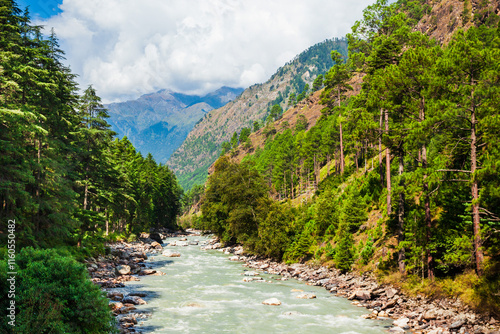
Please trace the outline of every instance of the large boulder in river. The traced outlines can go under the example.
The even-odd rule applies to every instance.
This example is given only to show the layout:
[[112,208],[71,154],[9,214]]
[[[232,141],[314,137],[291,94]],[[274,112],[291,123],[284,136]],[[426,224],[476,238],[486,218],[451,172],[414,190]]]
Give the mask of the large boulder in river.
[[163,251],[162,255],[168,257],[180,257],[181,255],[180,253],[176,252],[172,252],[168,250],[164,250],[166,251]]
[[149,238],[157,242],[161,245],[163,243],[162,239],[162,235],[159,233],[154,232],[149,235]]
[[127,265],[120,265],[116,267],[115,270],[118,275],[129,275],[131,272],[131,267]]
[[262,302],[262,304],[266,305],[277,306],[281,305],[281,301],[276,298],[271,298],[269,299],[268,299]]

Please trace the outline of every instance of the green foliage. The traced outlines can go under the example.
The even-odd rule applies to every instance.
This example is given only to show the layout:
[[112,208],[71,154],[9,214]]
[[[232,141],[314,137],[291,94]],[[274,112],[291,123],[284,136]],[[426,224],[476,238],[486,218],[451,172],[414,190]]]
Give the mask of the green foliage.
[[263,218],[258,227],[258,240],[256,243],[254,251],[258,252],[260,254],[280,260],[285,252],[290,243],[290,223],[293,219],[289,211],[285,206],[278,203],[272,203],[268,209],[267,216]]
[[257,172],[252,168],[251,163],[244,163],[240,165],[229,161],[228,157],[222,157],[216,162],[214,172],[208,180],[207,187],[201,208],[203,216],[202,220],[205,229],[210,230],[227,243],[240,242],[249,244],[253,243],[258,232],[258,222],[257,213],[266,207],[269,200],[267,196],[267,188],[263,180]]
[[[37,333],[104,333],[115,332],[114,319],[108,306],[108,300],[96,285],[90,281],[85,266],[76,262],[72,257],[58,254],[55,250],[36,250],[29,247],[21,250],[16,257],[17,273],[15,277],[16,293],[16,320],[15,333],[32,333],[35,328]],[[2,295],[6,297],[8,293],[7,278],[7,261],[0,261],[0,274]],[[7,324],[8,318],[4,316],[0,324],[3,332],[7,333],[12,327]],[[9,298],[2,298],[1,305],[4,310],[8,307]]]
[[332,256],[333,260],[335,263],[335,267],[343,271],[350,271],[355,259],[354,258],[355,255],[353,237],[351,233],[349,233],[347,226],[340,226],[340,231],[335,239],[334,239],[336,244]]

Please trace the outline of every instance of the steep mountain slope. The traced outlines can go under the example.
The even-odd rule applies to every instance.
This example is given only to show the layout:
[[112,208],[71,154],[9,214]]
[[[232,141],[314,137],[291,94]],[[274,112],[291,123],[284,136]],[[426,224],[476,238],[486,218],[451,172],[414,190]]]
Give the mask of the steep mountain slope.
[[225,87],[204,96],[195,96],[176,93],[166,90],[144,95],[136,100],[107,105],[110,117],[108,121],[114,131],[118,133],[118,137],[127,136],[136,148],[144,154],[151,153],[158,162],[165,163],[172,153],[179,147],[195,124],[209,111],[221,107],[241,93],[244,90]]
[[173,154],[167,163],[175,172],[182,186],[186,189],[195,184],[202,184],[205,180],[209,166],[216,160],[219,155],[222,142],[229,140],[234,133],[239,131],[244,127],[252,127],[255,121],[264,121],[269,114],[271,105],[280,104],[284,110],[288,106],[287,102],[291,94],[299,95],[307,86],[311,86],[317,76],[326,72],[333,65],[330,54],[333,49],[347,55],[347,41],[343,39],[331,39],[315,45],[299,55],[292,61],[282,67],[265,83],[253,85],[244,91],[238,98],[219,109],[213,110],[204,116],[202,120],[195,126],[179,149]]

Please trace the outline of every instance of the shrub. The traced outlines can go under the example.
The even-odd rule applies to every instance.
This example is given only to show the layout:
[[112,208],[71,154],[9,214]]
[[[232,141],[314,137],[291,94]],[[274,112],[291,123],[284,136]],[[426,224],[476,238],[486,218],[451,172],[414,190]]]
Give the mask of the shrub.
[[[16,258],[17,269],[16,282],[16,319],[14,329],[8,323],[9,318],[3,317],[0,323],[0,332],[6,333],[13,329],[15,333],[33,333],[35,328],[37,333],[104,333],[115,332],[114,318],[109,310],[108,303],[101,290],[90,281],[85,267],[69,256],[64,256],[53,250],[36,250],[30,247],[21,250]],[[0,261],[0,288],[3,296],[7,296],[8,289],[6,285],[7,273],[7,261]],[[1,298],[0,307],[5,310],[9,302],[8,298]]]

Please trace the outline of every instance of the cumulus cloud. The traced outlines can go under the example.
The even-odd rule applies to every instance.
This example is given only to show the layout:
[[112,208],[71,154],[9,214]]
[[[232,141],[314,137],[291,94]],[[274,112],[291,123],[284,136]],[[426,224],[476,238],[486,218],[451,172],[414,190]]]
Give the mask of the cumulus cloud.
[[64,0],[60,7],[62,12],[41,23],[48,29],[54,28],[66,53],[67,62],[75,73],[79,74],[79,83],[83,88],[92,83],[106,102],[122,100],[165,88],[180,92],[202,94],[223,86],[242,87],[265,81],[281,66],[306,48],[327,38],[346,36],[355,20],[360,19],[362,10],[374,0],[312,0],[306,1],[266,0],[93,0]]

